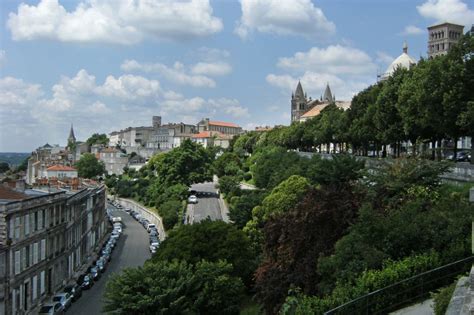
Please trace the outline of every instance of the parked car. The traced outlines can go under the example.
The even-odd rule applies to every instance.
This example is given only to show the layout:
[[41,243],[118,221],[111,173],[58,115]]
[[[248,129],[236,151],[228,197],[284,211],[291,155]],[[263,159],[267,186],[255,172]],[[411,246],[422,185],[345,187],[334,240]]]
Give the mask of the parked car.
[[461,162],[469,162],[471,161],[471,157],[469,153],[464,151],[462,151],[457,153],[456,161]]
[[86,274],[81,276],[78,281],[78,285],[79,283],[81,287],[83,289],[90,289],[93,284],[92,280],[90,276]]
[[117,222],[122,222],[122,218],[120,217],[113,217],[112,220],[114,223]]
[[156,225],[152,223],[148,223],[146,229],[147,227],[147,231],[150,232],[151,230],[151,229],[155,228],[156,230]]
[[90,271],[91,278],[95,281],[98,281],[100,278],[100,273],[97,267],[92,267]]
[[157,230],[155,229],[156,230],[151,230],[150,233],[150,237],[153,236],[159,237],[158,236],[159,234]]
[[195,195],[191,195],[190,197],[189,195],[188,202],[190,204],[197,204],[198,202],[198,200],[196,196]]
[[64,308],[61,303],[56,303],[52,304],[46,304],[42,306],[41,307],[38,314],[58,315],[63,314],[64,314]]
[[68,293],[64,292],[63,293],[59,293],[55,295],[52,297],[52,301],[55,303],[61,303],[62,307],[63,306],[65,312],[71,305],[72,303],[72,295]]
[[80,285],[76,284],[66,285],[63,291],[72,295],[72,300],[73,302],[80,298],[82,295],[82,289]]
[[122,233],[122,227],[120,226],[114,226],[114,230],[112,231],[115,231],[119,233]]
[[150,246],[155,246],[153,247],[158,248],[160,243],[158,242],[160,241],[153,241],[155,242],[151,242]]
[[106,266],[105,260],[106,262],[105,258],[101,257],[96,263],[97,268],[102,274],[105,270]]
[[150,245],[149,247],[151,254],[152,254],[156,253],[157,247],[153,245]]

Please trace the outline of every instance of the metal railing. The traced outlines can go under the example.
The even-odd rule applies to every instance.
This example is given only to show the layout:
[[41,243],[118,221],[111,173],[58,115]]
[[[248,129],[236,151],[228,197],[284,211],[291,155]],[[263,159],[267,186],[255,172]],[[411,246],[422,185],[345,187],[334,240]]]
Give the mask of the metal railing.
[[442,266],[403,280],[381,289],[371,292],[328,311],[324,313],[325,315],[346,314],[385,314],[420,300],[425,297],[429,296],[430,292],[436,289],[449,284],[459,275],[465,272],[468,272],[474,260],[474,255],[467,258]]

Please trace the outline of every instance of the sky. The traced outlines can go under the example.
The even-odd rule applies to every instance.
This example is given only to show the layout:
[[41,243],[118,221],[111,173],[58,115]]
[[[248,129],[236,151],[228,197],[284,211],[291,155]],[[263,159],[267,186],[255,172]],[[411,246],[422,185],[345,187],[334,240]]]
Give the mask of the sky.
[[78,140],[84,141],[93,133],[108,133],[131,126],[151,126],[152,115],[162,115],[162,122],[182,122],[195,124],[202,118],[239,123],[247,131],[259,126],[290,124],[290,99],[299,79],[308,97],[319,98],[328,83],[337,100],[349,100],[357,93],[375,82],[377,78],[402,51],[403,42],[407,41],[409,54],[416,59],[427,56],[427,26],[446,21],[467,26],[465,32],[474,22],[474,2],[465,0],[209,0],[172,1],[164,0],[2,0],[0,7],[0,152],[29,152],[46,143],[65,145],[72,123]]

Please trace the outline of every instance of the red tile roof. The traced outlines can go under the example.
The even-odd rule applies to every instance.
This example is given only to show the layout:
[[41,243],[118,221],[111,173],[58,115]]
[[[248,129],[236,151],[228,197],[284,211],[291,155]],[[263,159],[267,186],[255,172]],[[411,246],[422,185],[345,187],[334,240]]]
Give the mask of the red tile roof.
[[226,127],[230,127],[239,128],[239,126],[237,124],[233,123],[224,122],[218,121],[209,121],[209,125],[213,125]]
[[208,138],[212,137],[210,131],[204,131],[197,134],[195,134],[191,137],[194,138]]
[[76,169],[72,167],[68,166],[58,165],[54,165],[47,168],[47,171],[76,171]]
[[2,185],[0,185],[0,199],[13,200],[20,200],[25,199],[29,197],[28,195],[18,192],[8,187],[6,187]]

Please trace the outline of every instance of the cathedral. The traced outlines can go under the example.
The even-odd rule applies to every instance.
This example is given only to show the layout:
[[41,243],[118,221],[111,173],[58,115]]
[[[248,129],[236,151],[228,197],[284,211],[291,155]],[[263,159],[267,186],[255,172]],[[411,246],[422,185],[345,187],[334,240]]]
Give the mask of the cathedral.
[[329,84],[327,84],[323,95],[318,99],[313,99],[309,96],[309,100],[306,93],[304,93],[301,83],[299,81],[294,93],[292,93],[291,104],[291,122],[300,121],[305,121],[318,115],[319,115],[320,111],[328,105],[334,103],[339,107],[345,109],[350,108],[350,102],[336,101],[335,96],[331,91]]

